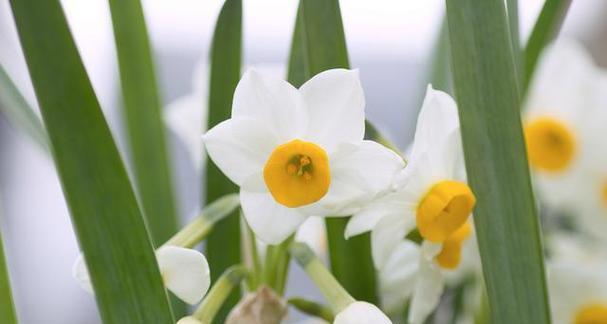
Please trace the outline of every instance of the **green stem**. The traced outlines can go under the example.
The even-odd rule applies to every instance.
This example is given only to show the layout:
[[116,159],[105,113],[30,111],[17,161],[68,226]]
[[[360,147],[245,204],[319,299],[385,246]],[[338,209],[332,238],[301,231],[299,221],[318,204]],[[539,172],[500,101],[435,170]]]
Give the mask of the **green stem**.
[[313,301],[298,297],[288,299],[288,303],[296,308],[300,311],[309,315],[320,318],[330,323],[332,323],[334,319],[334,314],[332,310],[326,306]]
[[247,275],[247,272],[246,268],[240,265],[236,265],[227,269],[216,282],[201,303],[192,316],[204,323],[212,323],[217,313],[228,297],[234,288],[238,286]]
[[202,241],[210,232],[214,225],[214,224],[231,214],[240,204],[238,194],[228,194],[218,199],[203,209],[201,214],[167,241],[164,245],[170,245],[191,248]]
[[340,285],[340,284],[327,268],[323,264],[313,252],[306,243],[296,242],[291,245],[290,252],[300,266],[305,270],[308,275],[313,281],[330,304],[334,313],[338,313],[356,300]]
[[248,241],[248,249],[250,253],[253,273],[248,276],[248,279],[250,291],[256,291],[261,282],[263,278],[263,269],[261,263],[257,246],[257,242],[254,234],[252,230],[248,224],[243,219],[242,223],[246,225],[246,233]]

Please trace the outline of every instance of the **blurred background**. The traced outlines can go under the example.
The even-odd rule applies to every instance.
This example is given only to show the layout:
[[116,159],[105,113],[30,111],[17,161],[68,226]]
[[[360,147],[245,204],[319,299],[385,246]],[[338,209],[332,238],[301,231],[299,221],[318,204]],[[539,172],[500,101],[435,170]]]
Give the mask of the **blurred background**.
[[[93,297],[79,288],[71,275],[71,269],[79,251],[52,161],[48,155],[19,130],[13,128],[0,112],[0,221],[19,318],[22,323],[100,323]],[[416,117],[428,72],[431,55],[444,15],[444,0],[378,0],[374,1],[346,0],[340,2],[352,66],[359,69],[366,95],[368,117],[392,140],[404,149],[412,139]],[[178,0],[174,1],[142,0],[153,47],[163,101],[167,104],[191,91],[191,81],[197,62],[207,62],[212,33],[216,18],[223,0]],[[124,152],[125,134],[118,106],[120,102],[117,65],[109,12],[106,0],[63,0],[63,6],[87,70],[115,137]],[[285,69],[297,5],[297,0],[244,0],[244,66],[273,65]],[[607,66],[607,24],[607,2],[600,0],[573,1],[560,37],[575,37],[588,48],[599,65]],[[0,0],[0,62],[32,105],[37,106],[18,40],[7,0]],[[186,148],[169,132],[169,142],[173,159],[173,173],[182,221],[187,221],[199,208],[201,195],[195,169],[187,157]],[[526,38],[543,3],[539,0],[520,0],[522,41]],[[302,272],[294,271],[291,277],[297,277],[298,290],[315,294],[302,279]]]

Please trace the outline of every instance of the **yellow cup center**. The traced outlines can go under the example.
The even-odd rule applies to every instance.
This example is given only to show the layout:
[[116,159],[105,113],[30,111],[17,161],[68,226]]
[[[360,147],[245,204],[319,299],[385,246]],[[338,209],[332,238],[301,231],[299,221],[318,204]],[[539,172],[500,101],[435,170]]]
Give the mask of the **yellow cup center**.
[[466,222],[450,236],[444,241],[442,249],[436,258],[437,262],[442,268],[449,269],[453,269],[457,268],[460,263],[461,259],[461,253],[464,241],[471,235],[472,231],[472,227],[470,223]]
[[604,180],[601,186],[601,199],[602,197],[603,206],[606,206],[607,208],[607,180]]
[[459,181],[445,180],[434,185],[421,201],[417,208],[416,221],[417,227],[420,233],[423,238],[433,242],[443,242],[464,224],[472,211],[476,201],[475,197],[468,185]]
[[607,304],[591,304],[585,306],[578,310],[575,316],[574,324],[607,324]]
[[296,139],[287,143],[280,145],[274,149],[265,165],[263,172],[265,184],[275,200],[282,205],[292,208],[303,206],[313,203],[321,199],[328,191],[331,179],[330,174],[329,160],[325,151],[316,144]]
[[531,121],[526,124],[524,130],[528,153],[528,156],[531,166],[540,170],[551,172],[561,171],[569,166],[575,155],[576,151],[576,141],[574,135],[568,127],[563,123],[553,118],[543,117]]

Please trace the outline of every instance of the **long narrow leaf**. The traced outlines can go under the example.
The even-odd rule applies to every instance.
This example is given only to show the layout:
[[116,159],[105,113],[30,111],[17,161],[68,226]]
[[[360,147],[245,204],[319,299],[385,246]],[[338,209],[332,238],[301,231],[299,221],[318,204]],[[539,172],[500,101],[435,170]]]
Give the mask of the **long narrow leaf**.
[[[335,68],[349,68],[349,63],[339,4],[337,0],[301,0],[299,6],[291,51],[289,71],[289,81],[298,86],[312,76],[328,69]],[[377,303],[376,280],[370,250],[370,239],[368,234],[362,235],[346,240],[343,233],[347,222],[347,218],[328,218],[326,221],[331,268],[335,276],[354,298]]]
[[177,220],[166,146],[164,127],[160,117],[161,107],[146,26],[143,15],[141,4],[139,0],[109,0],[116,44],[124,103],[124,113],[129,136],[137,190],[152,238],[157,245],[161,244],[177,231]]
[[[231,113],[233,93],[240,78],[241,62],[242,12],[242,0],[226,0],[222,8],[217,21],[213,38],[211,54],[211,66],[208,129],[229,118]],[[217,224],[207,239],[206,252],[212,270],[211,274],[213,282],[229,267],[240,262],[241,257],[240,242],[240,218],[237,210],[225,219]],[[227,194],[237,192],[237,187],[227,179],[211,160],[207,160],[206,178],[206,201],[211,202]],[[214,323],[223,323],[228,312],[238,301],[238,291],[234,291],[228,299],[216,317]]]
[[533,29],[524,52],[524,89],[526,89],[532,77],[538,60],[542,50],[558,33],[571,3],[571,0],[547,0],[544,5]]
[[84,254],[95,291],[98,306],[104,323],[124,324],[129,323],[174,323],[168,301],[145,225],[125,169],[79,55],[58,0],[11,0],[11,6],[28,67],[50,140],[55,162],[79,242]]
[[532,192],[519,112],[519,96],[504,4],[502,0],[447,0],[447,11],[450,33],[455,89],[459,109],[468,179],[478,201],[474,216],[483,269],[490,305],[492,323],[542,324],[550,322],[539,224]]
[[17,324],[17,319],[13,301],[9,278],[8,267],[5,259],[2,239],[2,235],[0,235],[0,323],[5,324]]
[[0,110],[8,119],[14,127],[22,129],[39,145],[46,150],[48,149],[48,141],[45,129],[40,119],[12,81],[6,71],[0,65]]
[[508,22],[511,45],[512,50],[513,54],[514,64],[517,78],[522,77],[522,57],[520,39],[519,16],[519,12],[518,0],[506,0],[505,3],[506,3]]

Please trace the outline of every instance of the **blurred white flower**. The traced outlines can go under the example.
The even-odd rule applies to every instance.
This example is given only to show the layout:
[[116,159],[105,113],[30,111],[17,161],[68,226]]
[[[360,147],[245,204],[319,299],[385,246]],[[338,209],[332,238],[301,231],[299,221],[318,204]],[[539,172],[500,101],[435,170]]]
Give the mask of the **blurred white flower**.
[[587,230],[604,233],[607,229],[607,155],[604,151],[604,140],[607,136],[607,78],[604,72],[594,65],[592,59],[581,46],[570,40],[560,40],[547,48],[542,56],[524,104],[524,128],[529,160],[534,174],[534,185],[541,198],[549,208],[567,211],[574,214],[581,225]]
[[567,254],[567,257],[561,256],[548,263],[548,282],[553,324],[568,324],[607,323],[607,264],[604,259],[591,262],[583,256],[588,253],[580,251],[574,255]]
[[[392,275],[412,284],[401,290],[400,300],[412,292],[409,321],[413,323],[422,322],[438,304],[444,285],[443,270],[454,270],[460,265],[463,242],[471,235],[472,227],[467,221],[476,202],[475,197],[466,182],[456,103],[448,94],[433,89],[429,86],[418,120],[415,137],[410,159],[406,169],[397,176],[394,182],[394,191],[377,199],[352,217],[346,229],[346,237],[372,230],[372,249],[375,266],[384,276],[384,285],[390,283],[389,268],[397,268],[393,263],[405,264],[407,256],[411,258],[408,262],[418,264],[414,279],[410,277],[408,272],[396,273]],[[416,226],[423,240],[420,254],[408,243],[403,243],[403,239]]]
[[379,308],[372,304],[360,301],[356,301],[347,306],[347,307],[336,315],[333,324],[367,324],[371,323],[376,324],[391,324],[391,321]]
[[191,316],[187,316],[182,318],[175,324],[202,324],[202,322],[195,318]]
[[[165,287],[179,298],[185,302],[192,305],[197,303],[201,300],[208,290],[210,286],[210,270],[206,258],[201,253],[196,250],[173,246],[163,246],[156,251],[156,257],[160,271]],[[82,254],[77,259],[73,267],[73,276],[81,287],[86,291],[90,293],[94,293],[88,270]]]
[[320,73],[297,89],[284,80],[268,77],[251,70],[244,74],[235,91],[231,118],[217,125],[203,137],[209,156],[231,180],[240,186],[240,196],[245,218],[257,236],[266,243],[275,244],[282,242],[290,235],[310,216],[347,216],[353,212],[357,206],[372,198],[379,192],[387,188],[395,173],[403,168],[404,163],[397,154],[377,143],[363,140],[364,128],[364,96],[357,71],[335,69]]

